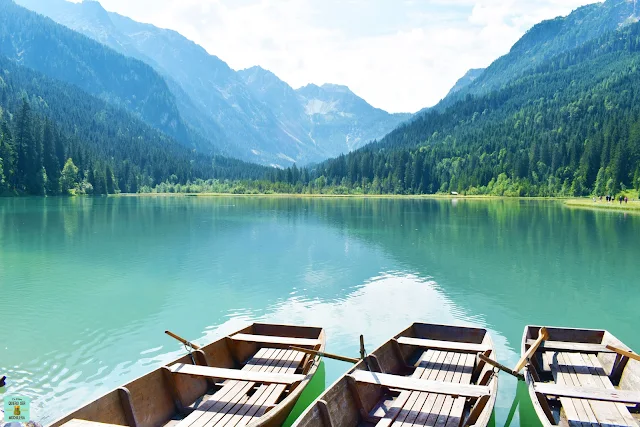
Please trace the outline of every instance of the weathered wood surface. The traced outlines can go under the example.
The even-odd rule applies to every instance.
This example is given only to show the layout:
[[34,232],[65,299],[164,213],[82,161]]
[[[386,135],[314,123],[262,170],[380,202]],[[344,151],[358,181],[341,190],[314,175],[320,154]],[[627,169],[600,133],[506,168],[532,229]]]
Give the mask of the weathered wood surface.
[[[556,384],[542,383],[533,384],[534,391],[546,395],[559,396],[569,426],[596,426],[601,425],[624,426],[638,426],[637,422],[633,418],[624,404],[615,402],[635,397],[625,392],[615,390],[595,354],[568,353],[562,352],[551,355],[549,362]],[[640,398],[640,393],[634,392],[636,398]]]
[[336,360],[355,364],[359,362],[360,359],[323,352],[318,351],[304,348],[295,346],[289,346],[293,350],[303,352],[311,355],[323,357]]
[[487,345],[457,342],[435,340],[406,337],[398,337],[397,342],[402,345],[409,345],[429,349],[449,351],[475,353],[481,353],[491,349]]
[[227,380],[246,381],[271,384],[285,384],[290,385],[305,379],[305,375],[267,373],[263,372],[254,372],[242,370],[218,368],[187,364],[175,364],[169,367],[171,373],[189,375],[193,376],[214,378]]
[[640,355],[626,350],[615,347],[611,345],[607,345],[606,348],[616,353],[634,360],[639,361],[640,361]]
[[603,388],[571,387],[556,384],[544,383],[536,383],[533,388],[537,392],[547,395],[562,397],[567,397],[575,399],[582,399],[609,402],[614,402],[634,404],[640,404],[640,392],[636,391],[622,390],[608,390]]
[[[436,364],[436,355],[438,352],[430,350],[423,353],[418,361],[418,365],[411,376],[412,378],[435,379],[435,375],[433,373],[438,371],[436,368],[441,365]],[[393,402],[382,419],[378,422],[377,427],[388,427],[398,418],[401,413],[403,408],[414,393],[405,391],[400,394]]]
[[[465,397],[478,398],[482,396],[490,394],[490,389],[486,386],[455,384],[448,382],[426,380],[360,370],[355,370],[350,376],[360,383],[365,383],[384,386],[385,387],[403,390],[424,392],[447,395],[458,397]],[[448,361],[448,364],[456,364],[452,361]]]
[[[542,351],[561,351],[565,353],[575,352],[576,353],[613,353],[613,351],[602,344],[578,343],[555,341],[545,341],[540,344],[539,349]],[[531,345],[536,341],[532,340],[527,340],[527,345]]]
[[548,339],[548,334],[547,329],[543,327],[539,329],[537,339],[532,343],[530,347],[522,356],[515,366],[513,370],[517,372],[521,371],[526,365],[528,361],[535,353],[544,340]]
[[[273,407],[287,387],[285,384],[262,385],[249,396],[249,392],[258,384],[256,382],[231,380],[226,382],[222,389],[215,393],[212,397],[197,408],[188,416],[178,424],[179,427],[240,426],[247,425],[254,419],[263,415],[269,408]],[[253,374],[266,374],[278,376],[292,376],[304,357],[304,353],[285,349],[263,348],[249,361],[241,371]]]
[[194,349],[195,350],[199,350],[202,348],[201,347],[193,343],[192,343],[176,334],[168,330],[165,330],[165,334],[166,334],[175,339],[181,343],[186,346]]
[[[486,426],[490,419],[497,383],[490,366],[485,363],[477,364],[478,350],[494,351],[485,329],[414,323],[372,352],[379,363],[370,363],[370,369],[366,365],[366,361],[360,361],[351,372],[340,379],[325,391],[319,398],[325,404],[313,403],[295,422],[294,427],[354,427],[358,426],[395,427],[423,426],[462,427],[471,409],[477,408],[478,417],[476,427]],[[467,398],[460,395],[461,387],[470,387],[482,397]],[[489,379],[486,386],[475,386],[478,373],[481,378]],[[455,389],[453,395],[443,394],[443,387],[448,393]],[[429,388],[420,387],[415,384],[429,384]],[[365,382],[356,382],[357,378]]]
[[[427,392],[405,391],[395,400],[385,416],[378,422],[377,427],[386,427],[391,425],[395,427],[422,426],[458,426],[462,418],[466,401],[466,397],[457,397]],[[452,385],[466,385],[470,384],[476,356],[466,353],[445,352],[434,350],[430,350],[422,354],[418,367],[411,377],[426,381],[446,382]]]
[[[202,408],[210,396],[208,392],[214,382],[204,377],[172,374],[165,365],[122,385],[130,392],[123,394],[122,390],[114,389],[75,410],[61,416],[50,424],[51,427],[58,427],[73,419],[89,420],[109,424],[127,426],[137,425],[141,427],[160,426],[173,427],[179,423],[178,419],[198,408]],[[192,353],[200,365],[230,369],[241,366],[262,350],[263,344],[232,340],[227,336],[202,346],[201,351]],[[322,328],[255,323],[239,329],[236,333],[275,337],[293,337],[313,340],[317,343],[315,350],[324,351],[325,334]],[[289,386],[284,384],[285,392],[281,394],[276,406],[263,416],[260,421],[271,427],[282,424],[310,379],[310,375],[306,375],[303,381]],[[188,354],[173,360],[169,365],[180,363],[189,364],[193,362]],[[317,364],[305,364],[309,370],[303,373],[312,374],[317,370]],[[253,362],[260,366],[266,366],[268,362],[263,357]],[[267,347],[277,347],[283,351],[283,346],[275,344]],[[253,384],[256,389],[260,383],[238,381]],[[233,380],[227,380],[223,386],[233,383]],[[295,370],[284,374],[296,374]],[[254,395],[251,389],[248,395]]]
[[230,338],[237,341],[242,341],[263,344],[276,344],[292,346],[314,346],[320,344],[320,341],[316,339],[312,339],[288,337],[257,335],[240,333],[230,336]]
[[498,362],[488,357],[483,354],[479,354],[478,356],[480,360],[513,376],[520,380],[524,381],[524,376],[518,372],[517,372]]
[[120,425],[116,424],[110,424],[90,421],[79,419],[73,419],[61,425],[64,427],[112,427],[116,426],[121,427]]

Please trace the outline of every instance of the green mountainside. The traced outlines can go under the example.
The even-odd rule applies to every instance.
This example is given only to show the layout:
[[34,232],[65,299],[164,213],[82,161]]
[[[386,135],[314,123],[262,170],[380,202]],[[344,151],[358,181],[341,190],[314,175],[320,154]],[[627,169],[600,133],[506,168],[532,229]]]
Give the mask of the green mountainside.
[[182,184],[199,179],[260,179],[266,174],[267,168],[217,156],[213,157],[197,153],[157,130],[130,113],[88,94],[77,87],[45,76],[0,55],[0,194],[56,195],[72,192],[103,194],[119,192],[137,192],[165,181]]
[[442,102],[440,106],[448,106],[468,95],[481,95],[499,89],[518,77],[555,56],[576,48],[608,32],[616,30],[626,25],[637,22],[635,0],[608,0],[602,3],[597,3],[580,7],[567,16],[541,22],[530,29],[511,49],[509,53],[497,59],[483,72],[476,76],[474,80],[460,90],[451,92]]
[[334,185],[355,186],[364,191],[391,193],[427,193],[456,191],[469,193],[530,196],[603,194],[640,186],[640,24],[633,24],[618,31],[610,32],[577,48],[546,61],[500,89],[478,97],[467,97],[442,110],[432,110],[410,123],[399,128],[380,141],[348,155],[323,163],[315,173]]
[[54,79],[63,81],[77,86],[88,93],[99,97],[113,105],[125,108],[146,122],[188,146],[195,147],[202,144],[187,128],[178,110],[174,96],[161,76],[150,67],[142,62],[122,55],[91,39],[17,5],[12,0],[0,0],[0,54]]

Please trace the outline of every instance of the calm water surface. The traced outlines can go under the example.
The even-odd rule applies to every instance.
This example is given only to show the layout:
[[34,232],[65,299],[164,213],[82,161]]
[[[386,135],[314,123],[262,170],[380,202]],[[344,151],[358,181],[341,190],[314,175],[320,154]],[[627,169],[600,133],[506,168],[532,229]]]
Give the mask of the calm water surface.
[[[0,323],[3,329],[0,341],[0,372],[9,376],[8,386],[0,391],[32,396],[32,417],[45,422],[180,355],[182,348],[162,333],[167,328],[203,344],[255,320],[325,326],[328,336],[328,352],[357,356],[359,334],[364,334],[369,352],[414,321],[473,325],[490,329],[501,362],[511,366],[517,362],[522,331],[526,323],[607,329],[640,352],[638,333],[640,217],[616,213],[569,210],[554,202],[515,201],[235,198],[128,198],[0,199]],[[495,417],[495,425],[537,425],[525,387],[501,374]],[[327,360],[304,399],[312,399],[349,368],[348,364]]]

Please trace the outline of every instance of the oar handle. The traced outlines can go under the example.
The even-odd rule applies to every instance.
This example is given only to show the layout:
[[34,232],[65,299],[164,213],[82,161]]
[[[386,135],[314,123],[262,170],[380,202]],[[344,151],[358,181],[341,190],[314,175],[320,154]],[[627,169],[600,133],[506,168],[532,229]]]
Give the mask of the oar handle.
[[606,348],[616,353],[629,358],[638,361],[640,361],[640,355],[635,353],[634,353],[618,348],[611,345],[607,345]]
[[523,375],[488,357],[483,354],[479,354],[479,358],[486,363],[495,367],[523,381],[525,379]]
[[360,359],[352,358],[318,351],[299,347],[295,346],[290,346],[290,349],[302,352],[313,355],[315,355],[346,362],[352,363],[356,363],[360,362]]
[[522,357],[513,369],[516,373],[523,369],[527,362],[530,358],[537,350],[544,340],[548,339],[548,333],[546,327],[540,327],[538,337],[536,340]]
[[175,334],[170,331],[166,330],[165,333],[183,344],[192,348],[198,351],[201,347],[188,341],[185,339]]

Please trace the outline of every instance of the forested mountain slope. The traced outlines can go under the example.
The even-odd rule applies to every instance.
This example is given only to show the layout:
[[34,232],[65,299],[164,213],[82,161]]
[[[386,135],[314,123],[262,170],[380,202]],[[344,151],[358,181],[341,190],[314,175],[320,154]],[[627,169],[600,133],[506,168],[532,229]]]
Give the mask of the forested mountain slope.
[[499,89],[518,77],[555,56],[576,48],[608,32],[619,29],[627,25],[638,21],[638,11],[634,0],[606,0],[605,2],[597,3],[580,7],[567,16],[544,21],[534,26],[511,48],[510,52],[494,61],[488,68],[469,84],[459,90],[451,93],[436,107],[443,108],[468,95],[480,95]]
[[259,179],[265,175],[267,168],[221,157],[214,157],[197,153],[155,129],[128,112],[86,93],[70,84],[52,79],[0,55],[0,194],[64,195],[70,191],[104,194],[118,192],[136,192],[143,187],[150,187],[164,181],[183,183],[200,178]]
[[201,146],[201,141],[188,130],[179,113],[175,99],[162,77],[149,66],[140,61],[126,57],[89,38],[56,23],[49,19],[21,7],[10,0],[0,0],[0,54],[52,78],[74,84],[89,93],[99,97],[111,104],[127,109],[151,125],[173,137],[188,146]]
[[640,24],[633,24],[621,30],[610,32],[577,48],[548,60],[500,89],[478,97],[467,97],[442,110],[432,110],[409,124],[402,126],[378,143],[320,165],[315,174],[333,184],[364,187],[366,191],[397,193],[427,193],[451,191],[529,196],[542,195],[575,195],[612,193],[625,188],[640,188]]

